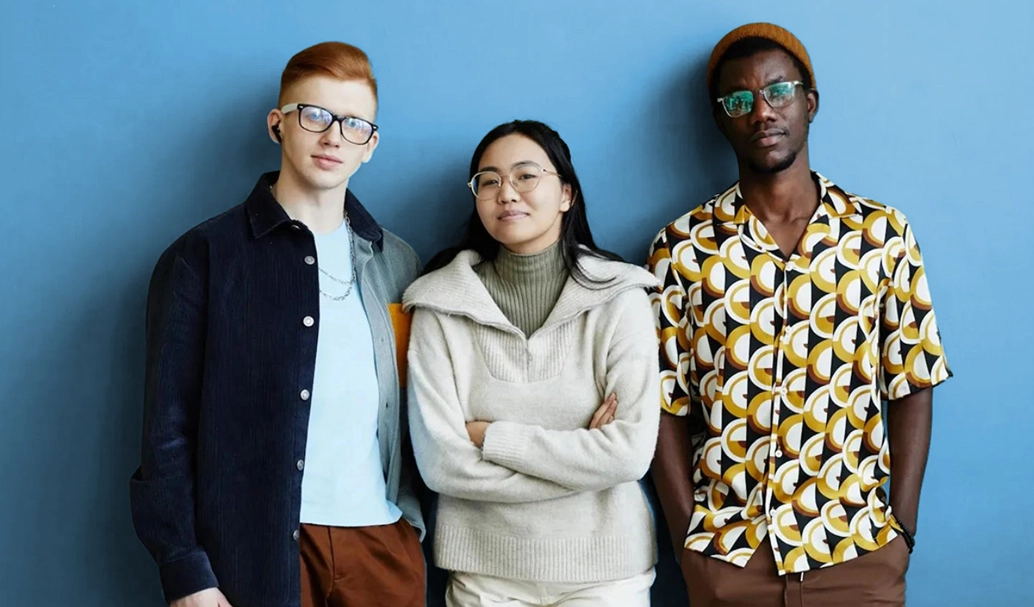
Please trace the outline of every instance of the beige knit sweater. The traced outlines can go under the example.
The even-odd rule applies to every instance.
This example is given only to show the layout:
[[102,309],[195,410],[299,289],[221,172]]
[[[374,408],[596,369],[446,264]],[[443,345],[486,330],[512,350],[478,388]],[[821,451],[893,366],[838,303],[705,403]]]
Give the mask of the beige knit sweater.
[[[654,452],[659,419],[658,344],[646,288],[656,285],[653,275],[632,265],[587,258],[580,263],[591,277],[614,280],[600,288],[585,288],[570,277],[546,322],[529,337],[514,326],[499,309],[472,268],[480,258],[466,250],[447,266],[420,279],[407,290],[403,304],[414,312],[409,353],[409,421],[416,458],[425,483],[440,495],[434,551],[436,565],[446,569],[529,581],[585,583],[621,579],[647,571],[656,561],[656,543],[647,502],[637,481],[646,473]],[[592,415],[610,391],[619,395],[616,421],[600,429],[586,430]],[[476,420],[491,422],[481,451],[470,441],[464,423]]]

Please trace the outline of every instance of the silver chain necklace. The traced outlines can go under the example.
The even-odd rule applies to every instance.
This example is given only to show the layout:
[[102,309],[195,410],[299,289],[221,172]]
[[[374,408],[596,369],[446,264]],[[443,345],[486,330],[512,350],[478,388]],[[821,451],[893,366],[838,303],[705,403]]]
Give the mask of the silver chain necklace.
[[[349,240],[350,248],[351,270],[351,279],[347,282],[341,280],[320,267],[318,270],[332,280],[348,287],[345,293],[339,296],[333,296],[322,290],[322,288],[319,289],[320,294],[333,301],[341,301],[347,298],[351,293],[357,280],[356,259],[354,238],[354,234],[351,228],[350,218],[346,210],[344,214],[344,219]],[[274,188],[276,184],[268,186],[271,194],[275,198],[276,196]]]
[[351,276],[350,281],[346,282],[334,276],[320,266],[319,271],[330,279],[342,285],[346,285],[347,289],[343,295],[337,296],[332,295],[324,291],[320,287],[320,294],[325,297],[333,301],[341,301],[347,298],[351,293],[357,280],[356,259],[354,236],[350,223],[350,217],[346,211],[344,218],[350,246],[351,272]]

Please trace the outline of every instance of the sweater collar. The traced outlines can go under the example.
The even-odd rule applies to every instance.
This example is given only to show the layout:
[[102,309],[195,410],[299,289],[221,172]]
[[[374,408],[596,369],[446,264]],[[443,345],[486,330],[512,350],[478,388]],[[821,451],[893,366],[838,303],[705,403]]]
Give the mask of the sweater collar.
[[501,247],[497,256],[493,263],[496,272],[500,279],[511,284],[516,284],[530,280],[535,280],[558,275],[566,272],[561,248],[559,242],[538,253],[530,254],[518,254]]
[[[492,298],[472,268],[483,260],[475,251],[465,250],[460,253],[446,266],[420,278],[407,289],[403,298],[404,309],[425,308],[442,314],[466,316],[477,323],[520,334],[524,334],[509,321]],[[568,278],[560,297],[546,321],[536,334],[564,323],[584,312],[607,303],[627,290],[654,288],[659,284],[654,275],[639,267],[630,264],[602,259],[585,254],[579,261],[580,267],[587,276],[601,284],[583,285],[573,277]]]

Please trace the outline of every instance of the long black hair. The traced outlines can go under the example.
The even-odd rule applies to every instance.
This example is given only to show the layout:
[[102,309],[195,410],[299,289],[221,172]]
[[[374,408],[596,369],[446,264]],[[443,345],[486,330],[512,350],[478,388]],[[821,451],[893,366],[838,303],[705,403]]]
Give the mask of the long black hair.
[[[516,134],[530,139],[546,152],[562,182],[571,188],[572,196],[571,208],[563,214],[561,221],[561,252],[565,266],[571,275],[582,284],[599,284],[599,282],[586,274],[580,266],[578,261],[585,255],[611,260],[622,261],[621,257],[596,246],[587,218],[585,198],[577,175],[571,160],[570,149],[557,132],[544,123],[530,120],[516,120],[494,127],[479,143],[473,154],[470,165],[470,180],[478,172],[481,159],[487,148],[496,141],[509,135]],[[497,257],[501,244],[491,236],[482,223],[475,204],[467,223],[465,234],[458,245],[445,249],[434,256],[425,267],[425,273],[447,266],[462,250],[472,249],[479,254],[483,263],[492,261]]]

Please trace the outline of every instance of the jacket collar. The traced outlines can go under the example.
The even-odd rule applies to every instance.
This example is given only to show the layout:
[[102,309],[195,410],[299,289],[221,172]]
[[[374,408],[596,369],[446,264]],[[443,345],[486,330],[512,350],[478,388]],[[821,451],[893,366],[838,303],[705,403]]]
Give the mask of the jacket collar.
[[[253,236],[257,239],[261,239],[282,225],[296,223],[288,215],[269,190],[279,177],[279,171],[262,174],[245,203]],[[383,230],[349,189],[345,199],[345,209],[349,217],[352,230],[357,236],[370,242],[380,251],[383,247]]]

